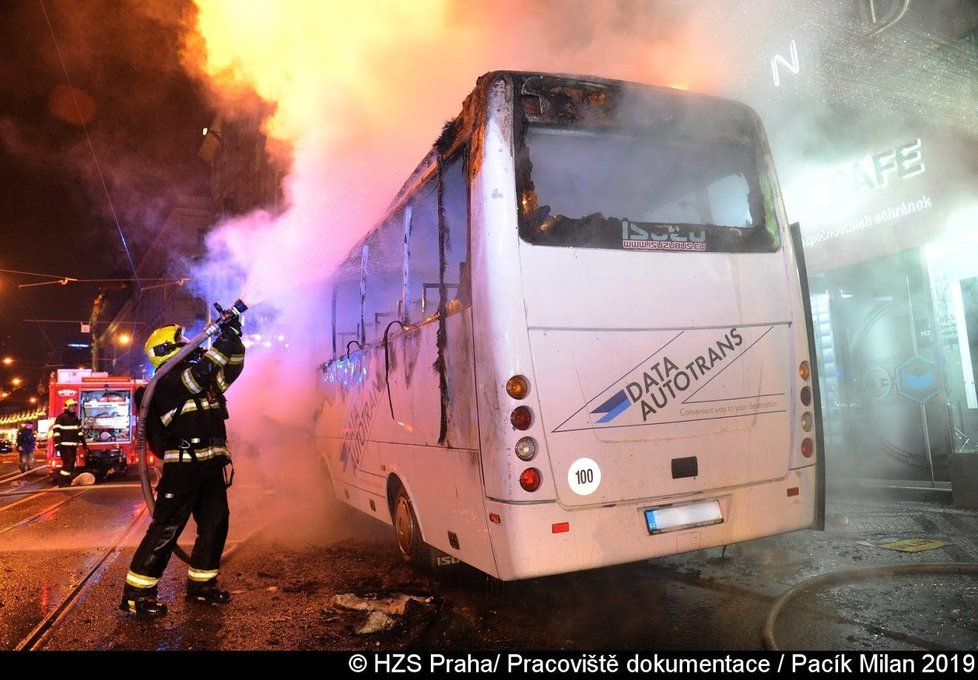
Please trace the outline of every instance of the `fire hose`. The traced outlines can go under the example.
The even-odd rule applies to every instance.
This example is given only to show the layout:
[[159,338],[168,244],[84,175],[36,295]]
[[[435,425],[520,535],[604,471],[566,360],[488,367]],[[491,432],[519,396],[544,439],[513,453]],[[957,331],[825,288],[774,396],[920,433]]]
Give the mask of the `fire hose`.
[[[224,309],[216,303],[214,305],[219,314],[218,318],[206,325],[202,332],[190,340],[172,357],[159,366],[146,387],[140,404],[136,435],[136,447],[140,482],[145,502],[151,517],[155,509],[155,500],[153,488],[149,481],[149,471],[146,452],[146,420],[155,386],[160,379],[209,339],[219,334],[228,322],[239,317],[248,307],[238,298],[231,307]],[[184,563],[189,563],[189,556],[178,544],[173,551]]]

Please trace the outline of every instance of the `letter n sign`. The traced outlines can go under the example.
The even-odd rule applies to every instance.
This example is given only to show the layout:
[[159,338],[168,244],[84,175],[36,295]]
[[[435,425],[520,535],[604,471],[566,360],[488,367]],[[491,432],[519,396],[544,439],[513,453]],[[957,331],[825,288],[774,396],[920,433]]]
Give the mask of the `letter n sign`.
[[921,403],[925,403],[934,397],[938,393],[937,366],[934,362],[916,354],[896,368],[898,392],[909,399]]
[[794,38],[789,42],[789,51],[790,61],[779,54],[774,57],[771,61],[771,65],[774,84],[777,88],[781,86],[781,79],[779,67],[783,67],[797,76],[800,70],[800,66],[797,47]]

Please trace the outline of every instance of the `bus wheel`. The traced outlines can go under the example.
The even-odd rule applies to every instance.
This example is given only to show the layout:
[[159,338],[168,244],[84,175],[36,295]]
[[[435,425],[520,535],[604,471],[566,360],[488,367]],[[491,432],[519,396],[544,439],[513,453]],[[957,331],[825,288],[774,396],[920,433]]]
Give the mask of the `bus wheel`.
[[426,564],[430,561],[430,553],[429,548],[422,539],[418,521],[411,501],[405,489],[401,486],[397,492],[394,502],[393,513],[393,521],[399,552],[404,560],[411,563]]

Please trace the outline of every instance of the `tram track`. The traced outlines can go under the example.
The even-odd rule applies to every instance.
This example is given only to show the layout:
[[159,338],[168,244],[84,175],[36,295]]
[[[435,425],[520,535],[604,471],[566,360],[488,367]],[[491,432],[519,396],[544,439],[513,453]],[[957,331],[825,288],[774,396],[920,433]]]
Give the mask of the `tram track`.
[[8,473],[0,474],[0,485],[13,482],[19,479],[36,473],[40,471],[44,471],[47,469],[43,466],[39,466],[25,472],[18,471],[13,473]]
[[[85,493],[83,491],[61,499],[55,503],[35,512],[31,515],[11,525],[0,527],[0,535],[31,524],[40,519],[50,512],[68,503],[75,498]],[[0,509],[0,511],[6,510],[31,500],[39,494],[34,495],[17,501]]]
[[[14,482],[47,470],[42,466],[26,472],[0,477],[0,488],[9,487],[0,492],[0,499],[16,498],[0,506],[0,520],[13,519],[0,526],[0,536],[28,527],[53,512],[94,491],[102,492],[108,489],[131,489],[139,486],[137,482],[101,484],[96,486],[52,487],[44,480],[39,484],[34,480],[27,481],[24,486],[16,487]],[[80,581],[69,590],[58,604],[36,624],[29,634],[15,646],[14,650],[33,650],[42,644],[46,636],[71,609],[88,587],[97,580],[119,555],[124,541],[131,530],[140,520],[146,511],[144,506],[118,534],[107,551],[88,568]],[[55,501],[23,514],[25,504],[47,496],[58,497]]]
[[[53,609],[37,622],[31,631],[13,647],[13,651],[40,651],[64,620],[68,619],[87,591],[98,583],[125,551],[125,546],[133,540],[132,534],[149,510],[149,506],[144,505],[139,510],[116,536],[104,553],[88,568],[78,582],[68,590],[63,598]],[[222,557],[222,562],[228,560],[242,547],[267,528],[276,519],[269,517],[237,540],[229,540]],[[27,525],[55,507],[62,505],[93,490],[109,488],[108,485],[96,487],[83,487],[79,491],[55,505],[18,522],[15,526],[0,529],[0,533]],[[138,483],[131,484],[116,484],[113,488],[128,488],[139,487]],[[51,489],[38,491],[40,493],[55,491]]]
[[144,506],[132,519],[105,553],[87,572],[82,578],[49,613],[40,620],[31,632],[14,647],[14,651],[33,651],[39,649],[59,623],[73,608],[81,597],[92,584],[97,583],[103,573],[111,566],[121,553],[121,546],[128,535],[139,522],[148,509]]
[[[46,467],[40,466],[28,471],[0,476],[0,540],[7,541],[17,532],[33,525],[52,513],[63,509],[75,500],[109,490],[130,492],[141,485],[137,482],[112,482],[94,485],[59,487],[51,486],[46,477]],[[128,535],[143,517],[148,509],[144,506],[132,516],[123,529],[117,532],[108,549],[89,566],[80,565],[84,571],[79,581],[67,591],[61,601],[35,624],[29,634],[20,640],[12,649],[29,651],[38,648],[63,617],[68,614],[91,584],[96,583],[117,558]],[[31,502],[40,507],[30,507]]]
[[[18,488],[0,492],[0,499],[18,497],[17,499],[0,506],[0,519],[4,512],[13,510],[41,496],[54,495],[61,495],[65,497],[7,526],[0,526],[0,535],[24,526],[27,526],[41,518],[46,514],[93,490],[118,489],[129,489],[139,487],[139,483],[117,483],[94,486],[58,487],[52,487],[47,485]],[[11,480],[0,479],[0,486],[5,481],[13,481],[22,476],[31,474],[31,472],[18,474]]]

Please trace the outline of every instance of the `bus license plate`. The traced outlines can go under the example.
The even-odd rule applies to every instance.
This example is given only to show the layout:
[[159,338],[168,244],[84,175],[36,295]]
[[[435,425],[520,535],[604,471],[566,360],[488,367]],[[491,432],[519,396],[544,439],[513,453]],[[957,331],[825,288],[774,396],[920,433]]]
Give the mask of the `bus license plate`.
[[652,508],[646,508],[644,512],[648,534],[654,534],[694,527],[723,523],[723,517],[717,500]]

